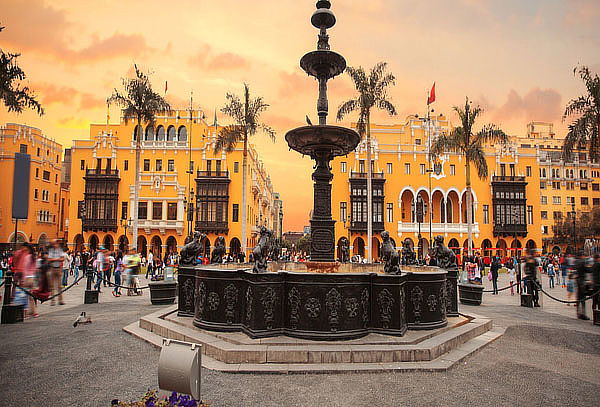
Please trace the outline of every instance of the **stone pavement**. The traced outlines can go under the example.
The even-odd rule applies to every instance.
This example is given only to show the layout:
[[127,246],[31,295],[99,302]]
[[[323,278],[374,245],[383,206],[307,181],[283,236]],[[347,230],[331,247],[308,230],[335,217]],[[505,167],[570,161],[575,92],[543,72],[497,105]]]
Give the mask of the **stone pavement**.
[[[477,307],[461,306],[461,310],[493,318],[496,324],[507,328],[505,335],[447,372],[268,375],[262,374],[231,374],[203,370],[203,398],[215,406],[363,406],[367,405],[390,406],[406,405],[417,406],[435,405],[454,406],[474,405],[481,406],[536,405],[555,406],[598,406],[597,395],[600,391],[600,328],[587,321],[575,320],[575,308],[545,300],[543,308],[532,309],[520,307],[517,298],[505,291],[496,296],[485,294],[483,306]],[[123,332],[121,328],[162,307],[150,305],[149,296],[113,298],[108,290],[100,294],[100,304],[83,305],[83,282],[64,297],[68,305],[51,307],[45,303],[40,310],[40,318],[13,325],[0,325],[0,406],[109,406],[112,398],[130,400],[143,394],[146,389],[158,387],[156,373],[159,352],[150,345],[138,340]],[[83,309],[92,317],[93,324],[72,328],[72,322]],[[566,290],[556,287],[552,292],[564,299]],[[506,276],[501,276],[500,287],[504,286]]]

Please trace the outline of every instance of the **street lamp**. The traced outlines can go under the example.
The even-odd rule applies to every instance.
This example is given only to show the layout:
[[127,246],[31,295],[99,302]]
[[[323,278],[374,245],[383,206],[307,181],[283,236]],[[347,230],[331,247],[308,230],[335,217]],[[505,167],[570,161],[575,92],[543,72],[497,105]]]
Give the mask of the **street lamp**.
[[576,229],[576,215],[574,197],[571,203],[571,207],[572,211],[571,212],[572,216],[573,228],[573,244],[574,250],[576,253],[577,249]]
[[[129,238],[128,237],[127,230],[131,228],[132,219],[131,218],[127,219],[123,218],[120,220],[121,226],[124,230],[124,234],[128,241]],[[128,249],[130,247],[133,247],[133,243],[132,243],[128,245]],[[122,250],[120,246],[119,249],[121,249]]]

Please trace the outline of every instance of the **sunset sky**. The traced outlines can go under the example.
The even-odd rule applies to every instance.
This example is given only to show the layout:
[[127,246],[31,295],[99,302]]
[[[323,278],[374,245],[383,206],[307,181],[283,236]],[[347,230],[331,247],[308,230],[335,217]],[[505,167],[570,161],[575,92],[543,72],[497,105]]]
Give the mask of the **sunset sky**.
[[[263,96],[271,106],[263,120],[278,130],[278,141],[274,144],[261,134],[254,141],[271,175],[275,189],[283,195],[285,216],[284,230],[300,230],[307,222],[312,203],[311,160],[289,151],[283,137],[287,130],[303,124],[306,113],[316,121],[316,82],[299,70],[299,59],[305,52],[315,49],[317,30],[309,24],[315,1],[311,0],[189,0],[169,1],[147,0],[93,1],[51,0],[1,0],[0,24],[7,27],[0,35],[0,47],[5,51],[22,53],[19,62],[28,75],[27,84],[35,90],[47,113],[40,118],[30,111],[17,116],[0,109],[0,123],[15,122],[36,126],[68,148],[74,139],[89,138],[89,123],[105,122],[106,112],[105,100],[120,83],[120,78],[129,74],[134,63],[152,72],[152,82],[161,93],[168,80],[167,98],[175,108],[186,108],[192,90],[196,108],[204,109],[209,118],[225,103],[225,92],[241,93],[243,81],[250,84],[252,93]],[[566,101],[583,93],[583,85],[571,72],[578,63],[588,65],[594,72],[600,72],[600,0],[332,0],[332,8],[338,24],[329,31],[332,49],[344,55],[349,65],[369,68],[380,60],[386,61],[398,80],[389,93],[400,114],[392,118],[376,113],[374,120],[382,124],[403,123],[407,114],[424,112],[426,92],[436,80],[436,112],[450,113],[451,106],[462,103],[466,94],[487,109],[484,121],[492,121],[511,134],[524,134],[526,123],[533,120],[554,121],[560,135],[565,126],[559,122]],[[330,82],[330,122],[334,121],[336,107],[355,93],[350,80],[345,75]],[[117,120],[117,107],[111,110],[112,121]],[[219,121],[225,125],[228,120],[219,113]]]

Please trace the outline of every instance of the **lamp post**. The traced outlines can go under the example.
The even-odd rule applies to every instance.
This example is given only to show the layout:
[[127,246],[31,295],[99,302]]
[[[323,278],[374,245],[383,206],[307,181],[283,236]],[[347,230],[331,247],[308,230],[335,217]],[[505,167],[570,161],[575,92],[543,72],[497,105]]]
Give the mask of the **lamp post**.
[[572,211],[571,212],[572,216],[573,230],[573,244],[574,250],[576,253],[577,249],[576,229],[576,218],[575,203],[573,199],[571,202],[571,207]]
[[423,258],[422,236],[421,235],[421,225],[423,218],[423,200],[420,194],[418,194],[415,201],[416,208],[415,212],[417,220],[418,228],[418,252],[419,262],[421,262]]
[[[127,219],[123,218],[122,220],[121,218],[121,226],[124,230],[124,235],[127,240],[129,239],[128,237],[127,230],[130,229],[132,220],[131,218]],[[133,247],[133,243],[129,243],[127,248],[131,248]],[[121,247],[118,248],[121,250]]]

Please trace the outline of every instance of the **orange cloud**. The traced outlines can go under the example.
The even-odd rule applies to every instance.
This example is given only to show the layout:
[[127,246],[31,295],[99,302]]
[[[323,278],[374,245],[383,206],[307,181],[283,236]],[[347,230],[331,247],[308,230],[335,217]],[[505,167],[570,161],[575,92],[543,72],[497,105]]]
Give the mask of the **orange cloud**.
[[98,108],[106,106],[106,99],[104,99],[97,97],[92,94],[88,93],[82,93],[80,100],[80,109],[91,109]]
[[561,97],[560,93],[553,89],[547,89],[533,88],[522,97],[514,90],[510,91],[504,104],[496,109],[491,109],[490,113],[495,120],[507,120],[524,119],[528,121],[532,120],[553,121],[559,120],[562,112]]
[[215,55],[211,47],[207,44],[203,44],[198,52],[194,55],[188,58],[188,63],[191,67],[204,69],[208,71],[227,70],[234,70],[246,68],[250,65],[248,60],[242,56],[234,53],[229,52],[219,53]]
[[41,0],[31,0],[25,8],[20,0],[5,0],[9,4],[4,4],[2,24],[7,27],[0,35],[0,44],[11,47],[19,51],[29,51],[50,56],[62,62],[75,63],[81,63],[113,58],[123,56],[138,56],[152,49],[147,44],[143,36],[139,34],[128,34],[116,33],[105,38],[93,36],[88,46],[80,49],[73,49],[70,45],[71,40],[68,33],[74,24],[67,20],[65,10],[58,10],[50,6],[46,6]]
[[79,93],[76,89],[71,87],[65,86],[57,86],[53,84],[43,83],[37,83],[31,86],[35,91],[39,93],[42,104],[47,105],[57,103],[70,104],[73,100]]

